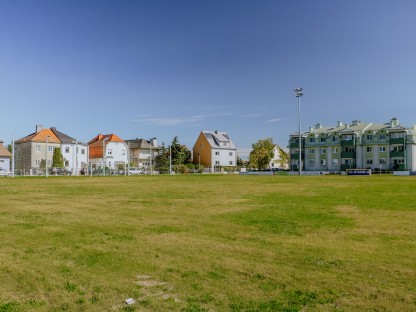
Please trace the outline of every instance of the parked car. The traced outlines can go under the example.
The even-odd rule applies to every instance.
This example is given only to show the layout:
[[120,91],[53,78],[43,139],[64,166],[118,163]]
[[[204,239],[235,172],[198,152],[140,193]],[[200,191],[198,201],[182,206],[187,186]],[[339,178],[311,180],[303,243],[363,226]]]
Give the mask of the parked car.
[[11,176],[11,172],[4,169],[0,169],[0,176]]
[[128,171],[129,175],[133,175],[144,174],[144,170],[142,168],[136,167],[130,167]]

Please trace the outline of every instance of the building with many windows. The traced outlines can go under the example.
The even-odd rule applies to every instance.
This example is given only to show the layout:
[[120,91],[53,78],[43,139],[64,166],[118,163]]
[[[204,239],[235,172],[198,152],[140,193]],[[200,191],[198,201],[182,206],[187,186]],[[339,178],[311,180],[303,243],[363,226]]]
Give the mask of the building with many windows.
[[[338,122],[336,126],[330,127],[325,127],[319,123],[302,134],[302,156],[303,170],[310,171],[326,171],[335,172],[358,168],[366,168],[374,170],[416,171],[416,125],[410,128],[402,126],[396,118],[392,118],[390,122],[382,124],[366,123],[356,120],[349,124]],[[289,146],[290,152],[290,170],[298,170],[299,160],[299,134],[295,133],[290,136]]]
[[215,172],[217,168],[225,167],[236,166],[237,158],[237,149],[227,133],[218,131],[201,131],[201,132],[193,148],[193,163],[204,166],[206,168],[210,168],[211,172]]

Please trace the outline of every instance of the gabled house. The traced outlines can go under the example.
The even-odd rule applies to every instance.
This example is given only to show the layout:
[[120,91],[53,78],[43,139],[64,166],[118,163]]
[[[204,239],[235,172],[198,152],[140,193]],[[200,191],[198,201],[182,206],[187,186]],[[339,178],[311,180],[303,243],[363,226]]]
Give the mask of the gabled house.
[[210,168],[213,173],[218,168],[223,167],[236,166],[237,158],[237,149],[227,133],[218,131],[201,131],[201,132],[193,148],[193,164],[202,165],[207,168]]
[[9,172],[10,170],[11,160],[12,154],[3,146],[4,141],[0,140],[0,172]]
[[49,168],[52,166],[53,154],[55,148],[61,146],[61,142],[59,139],[51,129],[43,129],[42,125],[37,125],[34,133],[15,141],[15,169],[17,174],[28,175],[36,174],[40,170],[44,170],[45,159]]
[[289,169],[289,165],[287,152],[282,149],[281,147],[276,144],[273,148],[273,158],[270,160],[269,165],[269,169],[274,170],[285,170]]
[[88,142],[89,150],[89,162],[95,169],[102,168],[103,166],[107,167],[111,169],[116,169],[117,165],[124,165],[128,164],[128,147],[125,141],[116,135],[114,134],[98,134],[97,136]]
[[88,145],[85,143],[79,142],[75,139],[59,131],[54,127],[52,127],[51,130],[58,138],[61,142],[61,154],[63,155],[65,168],[73,174],[76,175],[81,170],[87,168],[88,162]]
[[15,167],[18,174],[27,175],[35,174],[40,169],[44,170],[44,164],[45,160],[49,168],[52,168],[54,148],[60,147],[63,157],[66,170],[74,174],[86,167],[88,156],[88,148],[86,144],[80,142],[59,131],[55,127],[49,128],[44,128],[40,125],[37,125],[35,132],[16,141],[15,146],[16,162]]
[[129,149],[129,161],[131,166],[135,167],[144,168],[149,171],[150,165],[154,166],[156,156],[162,151],[162,148],[159,146],[156,138],[149,140],[141,139],[135,138],[137,139],[127,140],[125,141]]

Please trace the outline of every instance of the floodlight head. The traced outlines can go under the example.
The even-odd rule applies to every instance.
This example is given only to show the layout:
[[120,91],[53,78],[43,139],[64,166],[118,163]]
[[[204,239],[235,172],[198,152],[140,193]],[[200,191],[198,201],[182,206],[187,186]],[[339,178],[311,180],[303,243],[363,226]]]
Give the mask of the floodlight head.
[[303,90],[303,88],[295,88],[294,91],[297,92],[302,92]]

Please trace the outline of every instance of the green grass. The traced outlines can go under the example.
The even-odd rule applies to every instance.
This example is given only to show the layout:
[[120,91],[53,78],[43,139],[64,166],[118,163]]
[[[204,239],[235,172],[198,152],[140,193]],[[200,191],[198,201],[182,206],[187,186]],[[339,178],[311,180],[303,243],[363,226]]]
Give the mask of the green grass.
[[[0,180],[0,311],[293,311],[416,311],[416,179],[412,177],[377,176],[365,177],[323,176],[316,177],[280,176],[244,176],[197,175],[189,176],[86,177],[6,178]],[[123,301],[131,297],[137,302],[127,307]]]

